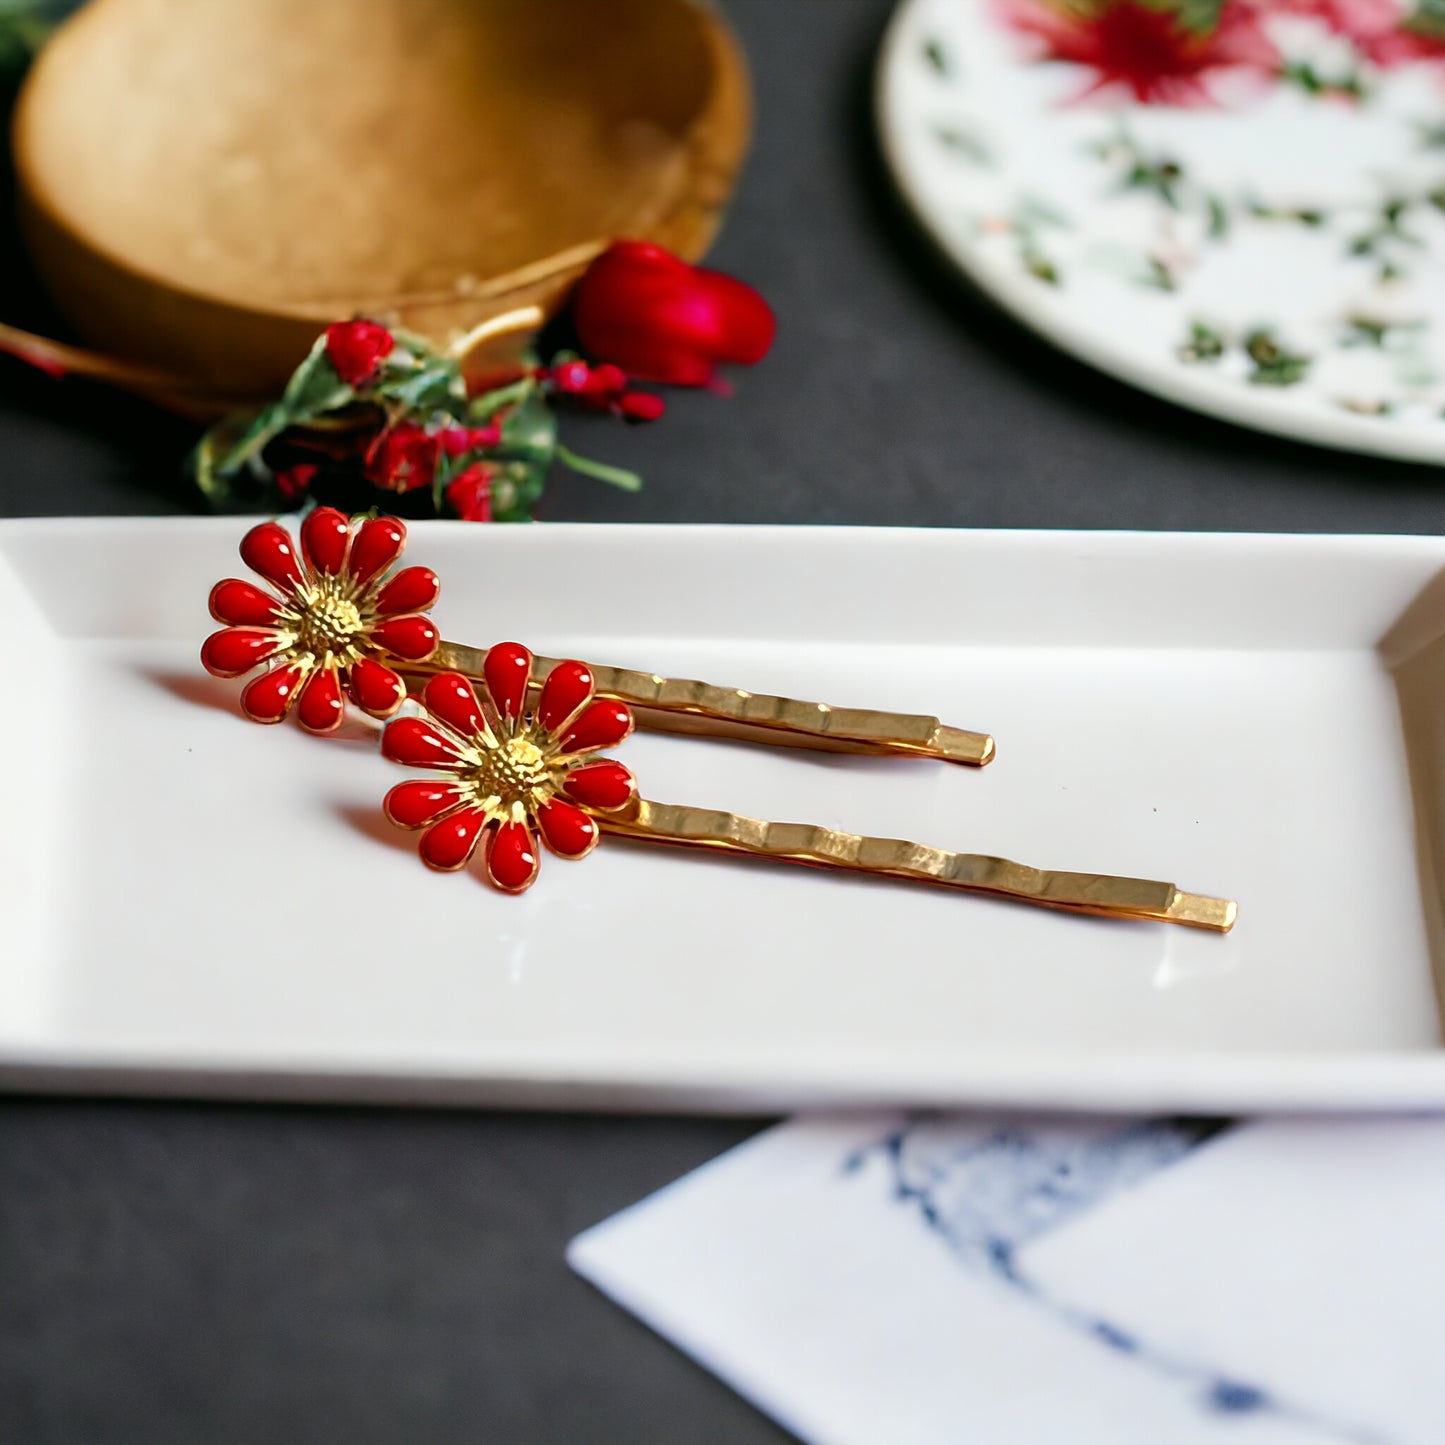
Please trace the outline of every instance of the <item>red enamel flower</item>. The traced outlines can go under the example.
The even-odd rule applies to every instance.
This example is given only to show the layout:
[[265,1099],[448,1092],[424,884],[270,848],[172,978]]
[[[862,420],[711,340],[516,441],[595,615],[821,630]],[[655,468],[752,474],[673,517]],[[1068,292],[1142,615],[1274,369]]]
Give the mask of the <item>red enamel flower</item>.
[[344,690],[361,710],[381,719],[394,715],[406,694],[392,661],[424,662],[439,646],[439,632],[425,613],[434,605],[440,584],[431,569],[413,565],[387,577],[405,547],[406,527],[394,518],[374,518],[355,524],[337,509],[321,507],[310,513],[301,526],[299,552],[286,528],[270,521],[248,531],[240,546],[241,558],[276,589],[276,595],[240,579],[224,579],[211,591],[210,611],[226,627],[207,638],[200,655],[208,672],[218,677],[238,677],[264,663],[269,666],[243,689],[240,706],[249,719],[263,723],[281,722],[296,704],[301,725],[312,732],[331,732],[344,720]]
[[1208,105],[1213,101],[1204,80],[1212,71],[1240,67],[1272,74],[1278,70],[1279,56],[1248,0],[1226,0],[1213,27],[1199,32],[1184,25],[1176,12],[1138,0],[1111,0],[1095,13],[1077,13],[1052,0],[995,0],[1003,23],[1037,40],[1041,59],[1070,62],[1097,72],[1077,99],[1110,90],[1128,89],[1138,102],[1185,106]]
[[402,717],[386,726],[381,750],[392,762],[443,772],[445,779],[404,781],[387,794],[382,807],[390,821],[404,828],[421,829],[420,854],[429,867],[444,871],[463,869],[485,838],[485,870],[490,883],[505,892],[522,892],[534,882],[539,868],[538,837],[557,857],[584,858],[598,842],[599,829],[593,814],[617,811],[636,797],[636,782],[626,766],[594,755],[621,743],[633,729],[632,714],[622,702],[596,699],[592,675],[583,662],[560,662],[547,676],[534,712],[526,709],[533,654],[517,643],[502,643],[488,650],[483,669],[485,686],[480,695],[460,673],[440,673],[427,684],[422,700],[429,718]]

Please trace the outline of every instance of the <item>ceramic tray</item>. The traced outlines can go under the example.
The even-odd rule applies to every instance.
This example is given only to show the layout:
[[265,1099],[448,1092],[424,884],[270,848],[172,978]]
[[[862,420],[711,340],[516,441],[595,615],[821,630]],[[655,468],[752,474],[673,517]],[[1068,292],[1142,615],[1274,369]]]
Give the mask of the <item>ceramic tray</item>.
[[1239,922],[1230,936],[1061,915],[943,891],[606,841],[586,863],[548,861],[530,894],[501,897],[471,876],[432,875],[376,809],[400,770],[380,760],[368,736],[329,741],[241,720],[234,685],[207,678],[197,663],[209,584],[236,571],[242,520],[13,521],[0,524],[0,646],[11,688],[0,731],[0,1080],[11,1086],[273,1097],[739,1110],[868,1101],[1219,1109],[1445,1106],[1441,1044],[1438,831],[1445,822],[1445,539],[418,524],[407,555],[442,575],[438,622],[457,641],[523,640],[537,649],[831,701],[926,712],[997,735],[998,759],[985,770],[639,735],[624,749],[649,796],[1001,854],[1043,866],[1137,874],[1239,899]]
[[1093,19],[1061,0],[907,0],[898,7],[880,61],[877,103],[884,151],[901,189],[946,254],[992,299],[1062,348],[1138,387],[1230,421],[1323,444],[1437,463],[1445,450],[1445,30],[1409,24],[1405,5],[1230,0],[1219,30],[1191,38],[1169,16],[1202,6],[1120,3]]

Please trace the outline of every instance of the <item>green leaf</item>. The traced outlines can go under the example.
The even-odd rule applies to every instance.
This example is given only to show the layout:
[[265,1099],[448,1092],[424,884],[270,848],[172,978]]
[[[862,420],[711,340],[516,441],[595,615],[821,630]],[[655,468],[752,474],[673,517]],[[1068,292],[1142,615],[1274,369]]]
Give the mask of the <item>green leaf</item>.
[[447,357],[430,358],[416,370],[395,378],[387,377],[374,389],[377,397],[400,402],[410,410],[451,409],[465,400],[465,391],[456,362]]
[[544,492],[547,466],[536,460],[509,462],[493,481],[491,489],[492,515],[496,522],[524,522],[532,520],[532,511]]
[[274,403],[253,416],[242,414],[229,417],[206,433],[193,454],[192,465],[198,487],[208,496],[223,482],[233,477],[248,463],[260,455],[265,446],[291,424],[291,417],[283,403]]
[[1193,321],[1189,341],[1180,347],[1177,353],[1182,361],[1191,364],[1216,361],[1225,353],[1225,343],[1223,337],[1213,328],[1202,322]]
[[1245,350],[1254,367],[1247,380],[1254,385],[1283,386],[1295,385],[1305,378],[1312,360],[1308,356],[1290,353],[1277,342],[1268,330],[1256,330],[1245,339]]
[[510,411],[501,423],[501,451],[549,464],[556,451],[556,417],[540,390],[533,386],[519,403]]
[[993,157],[982,141],[971,132],[957,126],[939,125],[934,128],[934,135],[943,146],[977,165],[990,167],[993,163]]
[[498,411],[505,407],[520,402],[536,389],[536,382],[528,375],[508,385],[482,394],[468,402],[467,411],[470,420],[483,423],[490,422]]
[[556,457],[575,472],[595,478],[628,492],[641,491],[642,479],[637,473],[581,456],[560,443],[555,448]]
[[345,405],[355,398],[353,389],[338,376],[326,350],[325,332],[316,340],[306,358],[293,373],[280,401],[297,420]]

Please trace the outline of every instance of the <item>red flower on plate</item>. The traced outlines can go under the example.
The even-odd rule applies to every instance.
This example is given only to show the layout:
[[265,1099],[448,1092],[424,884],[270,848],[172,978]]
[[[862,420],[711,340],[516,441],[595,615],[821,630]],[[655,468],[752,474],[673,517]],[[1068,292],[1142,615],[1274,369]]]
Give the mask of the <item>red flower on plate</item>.
[[1260,8],[1316,18],[1334,32],[1348,39],[1362,55],[1383,68],[1419,61],[1445,59],[1445,22],[1431,19],[1420,6],[1413,9],[1401,0],[1268,0]]
[[267,670],[247,684],[241,695],[242,712],[253,721],[278,724],[295,706],[302,726],[313,732],[331,732],[344,720],[344,691],[362,711],[379,718],[392,717],[405,697],[405,688],[392,662],[423,662],[434,654],[441,638],[426,613],[435,603],[440,584],[431,569],[414,565],[387,577],[405,547],[406,528],[398,519],[381,517],[354,523],[332,507],[312,510],[301,526],[299,553],[289,532],[273,520],[248,531],[240,546],[241,558],[277,590],[274,594],[238,578],[220,581],[210,593],[210,613],[228,626],[208,637],[200,654],[206,670],[217,677],[238,677],[265,663]]
[[1077,99],[1111,90],[1128,90],[1139,103],[1197,106],[1213,103],[1204,79],[1213,71],[1242,67],[1272,75],[1279,68],[1279,53],[1262,28],[1261,17],[1247,0],[1226,0],[1212,29],[1196,31],[1184,25],[1177,14],[1140,0],[1110,0],[1097,12],[1081,13],[1050,0],[996,0],[1002,22],[1038,42],[1039,59],[1074,63],[1097,72]]
[[612,363],[641,380],[701,387],[711,382],[719,363],[751,365],[761,360],[772,344],[776,321],[766,301],[751,287],[723,273],[695,267],[656,244],[639,241],[617,241],[592,262],[575,289],[571,310],[581,343],[591,356]]
[[527,708],[533,654],[517,643],[501,643],[488,650],[483,669],[485,685],[480,695],[464,675],[442,672],[428,682],[422,699],[428,718],[407,717],[390,722],[383,736],[382,752],[400,765],[438,770],[444,779],[406,781],[389,790],[382,805],[387,817],[401,828],[422,829],[419,854],[428,866],[445,872],[464,868],[485,838],[485,871],[490,883],[505,892],[519,893],[533,884],[539,868],[538,837],[556,856],[571,859],[586,857],[600,838],[594,814],[618,811],[636,797],[636,782],[626,766],[594,755],[621,743],[634,727],[630,710],[620,702],[596,699],[592,675],[583,662],[559,662],[546,677],[535,710]]

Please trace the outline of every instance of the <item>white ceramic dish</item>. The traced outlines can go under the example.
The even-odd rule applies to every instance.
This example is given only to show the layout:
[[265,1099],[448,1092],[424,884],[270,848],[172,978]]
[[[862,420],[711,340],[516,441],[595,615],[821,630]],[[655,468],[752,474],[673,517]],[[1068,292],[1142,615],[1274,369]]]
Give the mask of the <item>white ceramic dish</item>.
[[[1057,56],[1090,48],[1094,22],[1064,20],[1061,0],[902,0],[880,56],[876,111],[886,157],[902,191],[942,250],[994,301],[1061,348],[1139,388],[1233,422],[1319,444],[1435,463],[1445,458],[1445,193],[1440,188],[1445,109],[1445,44],[1427,43],[1385,4],[1316,7],[1263,3],[1249,10],[1250,42],[1230,49],[1259,63],[1207,65],[1166,103],[1116,83],[1085,94],[1106,70]],[[1022,28],[1044,16],[1057,23],[1054,49]],[[1352,87],[1353,99],[1329,92],[1329,85]]]
[[1038,864],[1153,876],[1240,900],[1240,922],[1230,936],[1072,917],[939,891],[607,842],[584,864],[549,861],[525,898],[496,896],[473,877],[430,874],[375,809],[400,774],[365,740],[324,740],[242,721],[234,686],[204,677],[197,662],[210,583],[238,571],[239,520],[10,521],[0,525],[0,651],[12,691],[0,727],[0,1080],[15,1086],[279,1097],[734,1109],[866,1101],[1220,1109],[1445,1106],[1445,1064],[1431,941],[1441,875],[1417,868],[1414,791],[1428,852],[1445,746],[1445,603],[1427,588],[1445,566],[1445,539],[779,529],[416,526],[407,557],[438,568],[444,634],[478,643],[513,636],[537,648],[822,699],[926,711],[998,736],[998,760],[984,771],[639,735],[624,749],[649,795],[998,853]]

